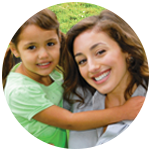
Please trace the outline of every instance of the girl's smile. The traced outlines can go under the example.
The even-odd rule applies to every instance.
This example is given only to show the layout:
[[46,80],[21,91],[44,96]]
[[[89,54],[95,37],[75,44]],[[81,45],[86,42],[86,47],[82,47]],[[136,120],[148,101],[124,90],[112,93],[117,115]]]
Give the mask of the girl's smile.
[[49,77],[49,75],[54,69],[58,63],[59,62],[60,52],[60,43],[56,30],[46,30],[39,27],[33,24],[31,25],[29,25],[24,29],[23,30],[19,37],[20,40],[18,44],[17,48],[14,48],[14,53],[17,57],[21,57],[23,63],[21,65],[20,70],[19,67],[17,71],[37,81],[41,82],[41,78]]
[[43,63],[38,63],[37,66],[42,69],[42,68],[45,69],[43,68],[48,68],[52,63],[53,62],[41,62]]

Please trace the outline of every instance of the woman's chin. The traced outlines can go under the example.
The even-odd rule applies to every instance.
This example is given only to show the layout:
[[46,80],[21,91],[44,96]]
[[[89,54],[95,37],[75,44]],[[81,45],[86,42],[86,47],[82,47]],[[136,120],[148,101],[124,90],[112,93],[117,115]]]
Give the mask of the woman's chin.
[[104,89],[106,88],[101,89],[103,88],[99,89],[97,89],[98,92],[105,95],[106,94],[110,93],[112,90],[110,88]]

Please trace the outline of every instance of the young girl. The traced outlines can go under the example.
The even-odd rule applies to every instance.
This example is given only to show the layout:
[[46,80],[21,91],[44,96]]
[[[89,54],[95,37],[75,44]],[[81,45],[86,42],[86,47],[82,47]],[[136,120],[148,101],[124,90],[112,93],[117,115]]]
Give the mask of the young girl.
[[[47,143],[52,144],[59,147],[66,147],[66,129],[77,130],[85,130],[100,127],[112,123],[126,119],[132,119],[136,116],[138,111],[140,110],[141,104],[137,105],[132,100],[124,105],[123,106],[105,110],[94,111],[74,114],[67,110],[63,109],[63,87],[61,86],[63,82],[63,78],[60,67],[58,67],[59,59],[64,47],[64,39],[63,35],[59,30],[59,24],[54,13],[47,9],[46,9],[39,12],[27,20],[18,30],[13,37],[10,43],[10,49],[8,49],[4,60],[3,69],[3,82],[6,99],[11,110],[14,115],[19,122],[26,130],[39,139]],[[17,58],[20,57],[22,62],[16,65],[12,69],[12,52]],[[128,109],[127,113],[125,114],[126,109]]]
[[[66,57],[67,53],[64,51],[65,58],[67,58],[65,62],[69,61],[70,66],[64,66],[65,71],[65,81],[64,83],[67,93],[64,93],[64,95],[68,101],[72,99],[68,96],[72,92],[77,93],[78,92],[76,88],[79,86],[83,90],[91,85],[93,87],[97,90],[94,94],[91,104],[89,101],[90,100],[82,101],[84,107],[77,107],[77,104],[74,104],[74,112],[88,111],[91,107],[96,110],[110,108],[123,105],[130,97],[137,96],[146,96],[148,85],[149,73],[148,69],[148,65],[145,52],[141,43],[134,31],[130,28],[128,24],[125,22],[118,16],[112,12],[107,10],[103,10],[100,15],[96,16],[92,16],[85,19],[78,23],[69,30],[67,34],[67,47],[70,53]],[[76,131],[70,131],[69,148],[85,148],[94,146],[102,144],[110,140],[118,135],[123,131],[130,125],[132,121],[122,121],[117,123],[93,130],[84,131],[80,132]],[[70,72],[76,77],[74,84],[71,84],[72,80]],[[90,105],[85,105],[88,103]],[[82,137],[86,137],[83,139]]]

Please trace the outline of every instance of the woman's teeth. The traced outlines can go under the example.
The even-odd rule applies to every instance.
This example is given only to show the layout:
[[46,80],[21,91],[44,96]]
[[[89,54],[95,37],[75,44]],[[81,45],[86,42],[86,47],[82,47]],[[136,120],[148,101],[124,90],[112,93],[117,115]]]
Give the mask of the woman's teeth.
[[98,77],[95,78],[96,81],[102,80],[104,78],[109,74],[109,70],[108,72],[104,73]]

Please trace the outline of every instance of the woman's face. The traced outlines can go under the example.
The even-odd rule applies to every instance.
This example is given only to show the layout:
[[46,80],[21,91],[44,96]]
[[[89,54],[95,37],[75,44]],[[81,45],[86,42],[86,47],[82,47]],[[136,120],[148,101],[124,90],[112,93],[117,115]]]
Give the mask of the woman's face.
[[82,76],[87,82],[101,93],[106,94],[113,92],[122,92],[119,90],[125,90],[127,85],[127,78],[129,75],[129,73],[127,69],[126,59],[128,55],[128,53],[123,53],[120,48],[118,44],[105,33],[103,32],[96,32],[93,30],[87,30],[76,37],[76,38],[73,45],[74,52],[74,56],[77,64],[78,64],[79,70]]

